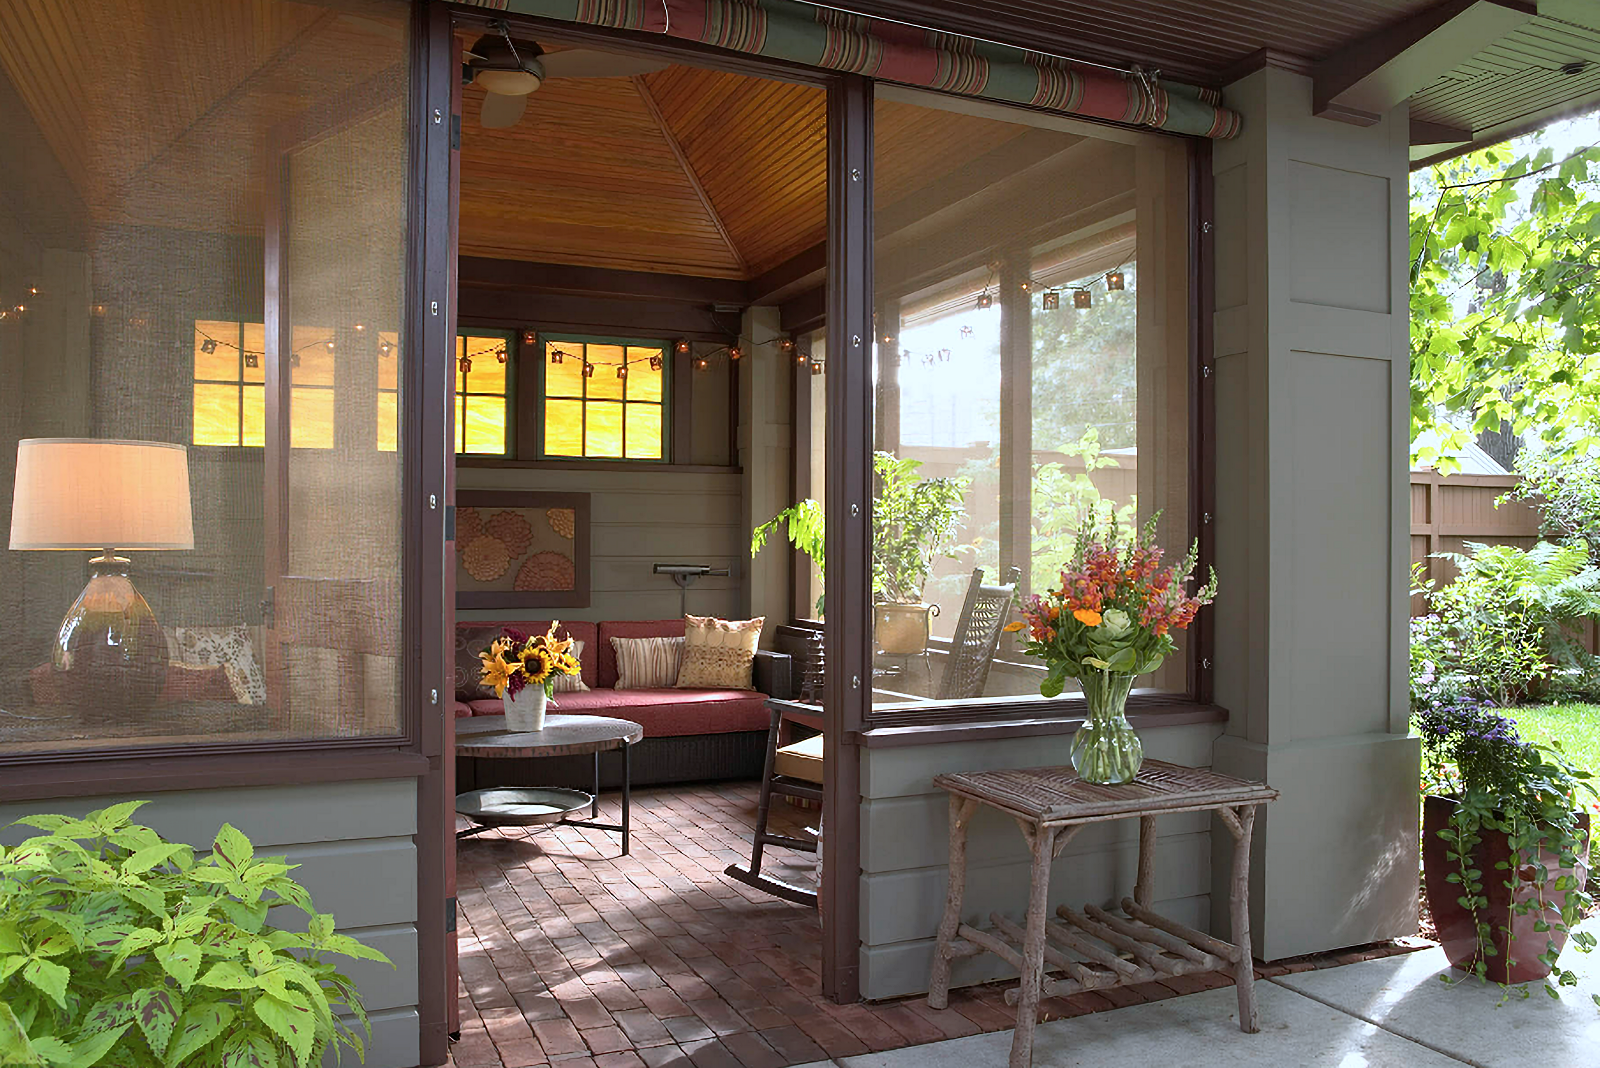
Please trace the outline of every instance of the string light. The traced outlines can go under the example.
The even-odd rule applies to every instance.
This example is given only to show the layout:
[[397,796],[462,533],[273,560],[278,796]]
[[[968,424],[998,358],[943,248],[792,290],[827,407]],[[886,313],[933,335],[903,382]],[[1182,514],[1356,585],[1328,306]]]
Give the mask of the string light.
[[989,309],[993,303],[993,298],[988,289],[986,288],[977,299],[976,306],[977,310],[982,310]]
[[1060,310],[1060,292],[1053,290],[1048,290],[1042,296],[1042,306],[1043,310],[1050,311]]
[[1073,298],[1073,304],[1076,309],[1087,309],[1091,307],[1092,303],[1092,297],[1090,291],[1086,288],[1079,288],[1074,291]]
[[200,346],[201,353],[209,355],[216,352],[218,345],[216,339],[206,337],[202,342]]
[[795,350],[795,342],[790,338],[783,338],[779,344],[780,350],[786,354]]
[[330,338],[325,344],[326,348],[330,353],[334,351],[335,345],[334,341]]
[[1123,291],[1125,287],[1125,277],[1123,272],[1120,268],[1109,272],[1105,276],[1106,287],[1108,291]]
[[244,357],[245,367],[254,369],[259,367],[260,358],[259,354],[252,352],[245,352]]
[[695,364],[697,370],[703,371],[707,369],[708,365],[708,361],[706,357],[702,356],[696,359]]
[[651,370],[656,371],[660,371],[663,366],[663,360],[660,355],[650,356],[649,363]]
[[472,359],[470,355],[464,355],[458,360],[459,369],[462,374],[470,373],[472,369]]
[[552,365],[559,365],[563,363],[565,353],[558,349],[550,349],[550,361]]
[[356,323],[354,326],[354,330],[359,333],[365,330],[364,324],[360,323]]
[[497,362],[502,365],[506,364],[508,361],[508,354],[505,347],[503,346],[495,350]]
[[938,357],[941,362],[950,362],[952,355],[952,350],[947,348],[943,348],[938,351]]
[[727,350],[730,361],[737,361],[741,359],[743,355],[742,350],[735,345],[730,345]]
[[690,350],[690,342],[686,339],[678,339],[675,343],[674,347],[676,352],[680,354],[687,354]]
[[811,365],[811,373],[813,377],[822,375],[824,370],[822,361],[813,361]]
[[617,366],[616,371],[616,377],[619,379],[627,379],[628,369],[626,364]]
[[595,371],[595,364],[586,361],[583,368],[584,377],[589,378],[593,378]]
[[805,366],[808,362],[808,356],[804,351],[796,353],[795,359],[798,366]]
[[964,324],[960,328],[960,336],[964,339],[970,339],[974,334],[973,328],[969,325]]
[[523,344],[531,346],[537,343],[537,334],[533,331],[525,331],[522,335]]
[[1024,293],[1031,293],[1034,287],[1034,283],[1030,280],[1024,279],[1019,285],[1020,290]]
[[381,356],[387,357],[391,355],[393,347],[388,341],[382,341],[379,347]]

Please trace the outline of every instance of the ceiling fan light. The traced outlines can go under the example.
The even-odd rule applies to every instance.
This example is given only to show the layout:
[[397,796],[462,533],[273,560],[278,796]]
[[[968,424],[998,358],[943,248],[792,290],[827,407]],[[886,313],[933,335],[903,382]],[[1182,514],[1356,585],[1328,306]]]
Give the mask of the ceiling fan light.
[[527,69],[497,70],[479,70],[475,77],[475,83],[489,93],[511,96],[525,96],[539,89],[543,80],[543,67],[535,60],[529,59],[524,61]]

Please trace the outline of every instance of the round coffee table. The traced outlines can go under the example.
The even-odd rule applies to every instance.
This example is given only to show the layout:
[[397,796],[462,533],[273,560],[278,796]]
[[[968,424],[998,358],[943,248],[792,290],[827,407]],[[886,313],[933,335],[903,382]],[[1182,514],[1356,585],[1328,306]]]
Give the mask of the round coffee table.
[[[499,826],[529,826],[558,823],[622,833],[622,855],[628,855],[630,843],[631,746],[644,738],[644,728],[636,722],[599,716],[550,714],[546,717],[543,731],[517,732],[506,730],[504,716],[475,716],[456,719],[456,755],[484,759],[522,759],[594,754],[595,793],[552,787],[507,787],[476,790],[457,795],[456,810],[475,825],[456,834],[459,839]],[[597,823],[600,786],[600,753],[613,750],[622,751],[623,771],[621,823],[617,825]],[[591,811],[588,821],[571,818],[587,805]]]

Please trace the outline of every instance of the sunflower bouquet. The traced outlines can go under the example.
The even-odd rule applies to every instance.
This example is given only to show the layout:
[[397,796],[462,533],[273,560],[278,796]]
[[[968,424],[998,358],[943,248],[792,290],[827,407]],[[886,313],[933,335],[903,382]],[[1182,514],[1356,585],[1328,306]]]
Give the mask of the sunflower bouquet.
[[498,697],[516,696],[528,685],[542,686],[547,696],[552,695],[557,677],[578,675],[580,671],[579,661],[572,651],[574,641],[569,637],[558,637],[560,622],[554,620],[545,634],[530,636],[512,628],[504,628],[501,636],[479,655],[483,664],[481,679],[483,685],[494,689]]

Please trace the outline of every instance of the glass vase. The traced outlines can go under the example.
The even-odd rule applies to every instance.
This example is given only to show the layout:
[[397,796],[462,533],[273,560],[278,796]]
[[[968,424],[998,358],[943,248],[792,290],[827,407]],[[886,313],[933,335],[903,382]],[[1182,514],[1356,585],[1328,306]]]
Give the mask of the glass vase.
[[1071,765],[1083,781],[1100,784],[1121,784],[1133,781],[1143,761],[1142,744],[1125,716],[1126,703],[1136,677],[1132,674],[1099,672],[1079,680],[1088,706],[1085,723],[1076,731],[1071,750]]

